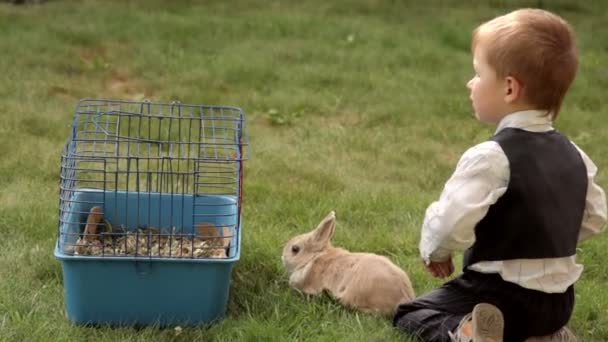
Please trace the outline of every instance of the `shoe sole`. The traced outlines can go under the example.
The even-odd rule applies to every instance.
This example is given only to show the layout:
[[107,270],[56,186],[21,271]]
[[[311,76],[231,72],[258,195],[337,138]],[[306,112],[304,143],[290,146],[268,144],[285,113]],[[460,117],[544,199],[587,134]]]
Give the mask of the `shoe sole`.
[[482,303],[475,306],[472,314],[473,318],[474,336],[474,342],[503,342],[504,320],[503,315],[499,309],[493,305],[484,303]]

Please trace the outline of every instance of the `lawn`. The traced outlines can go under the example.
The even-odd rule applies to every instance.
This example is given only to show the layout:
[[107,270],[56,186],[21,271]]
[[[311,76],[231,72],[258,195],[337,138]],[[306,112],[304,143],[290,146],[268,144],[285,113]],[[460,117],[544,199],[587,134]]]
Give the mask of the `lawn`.
[[[413,0],[209,1],[91,1],[52,0],[40,5],[16,5],[0,1],[0,274],[0,341],[369,341],[408,340],[392,328],[389,320],[347,310],[327,296],[308,298],[289,288],[279,257],[284,243],[291,237],[312,228],[330,211],[335,209],[338,221],[334,243],[351,250],[385,254],[410,273],[417,294],[423,293],[443,283],[425,272],[418,256],[418,239],[425,208],[437,197],[461,155],[470,145],[486,140],[494,130],[473,119],[465,84],[472,74],[469,40],[472,29],[483,21],[521,6],[540,6],[554,11],[571,22],[577,33],[581,59],[579,73],[556,125],[592,157],[599,169],[598,183],[608,186],[607,113],[605,92],[608,87],[608,3],[597,1],[417,1]],[[215,325],[178,330],[153,327],[84,327],[71,324],[65,313],[61,263],[53,257],[57,227],[59,164],[61,150],[70,132],[74,106],[80,98],[149,99],[153,101],[232,105],[245,109],[252,156],[247,162],[244,183],[242,256],[233,270],[226,318]],[[570,325],[582,341],[608,341],[607,233],[579,246],[578,259],[586,268],[577,286],[576,308]]]

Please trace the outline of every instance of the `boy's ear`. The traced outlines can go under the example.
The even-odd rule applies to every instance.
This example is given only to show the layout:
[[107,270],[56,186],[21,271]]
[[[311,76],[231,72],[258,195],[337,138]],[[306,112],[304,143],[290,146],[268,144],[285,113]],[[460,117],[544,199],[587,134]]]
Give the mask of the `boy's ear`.
[[505,93],[504,100],[508,103],[512,103],[519,99],[522,95],[522,84],[515,78],[511,76],[507,76],[505,79],[505,90],[504,95]]

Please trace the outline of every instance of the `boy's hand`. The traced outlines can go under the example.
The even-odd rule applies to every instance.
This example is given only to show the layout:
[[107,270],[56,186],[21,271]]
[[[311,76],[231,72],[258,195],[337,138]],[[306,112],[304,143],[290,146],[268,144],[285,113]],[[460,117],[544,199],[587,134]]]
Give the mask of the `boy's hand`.
[[425,263],[426,268],[434,277],[439,278],[444,278],[449,276],[453,273],[454,269],[454,265],[451,257],[445,261],[437,262],[431,261],[428,265]]

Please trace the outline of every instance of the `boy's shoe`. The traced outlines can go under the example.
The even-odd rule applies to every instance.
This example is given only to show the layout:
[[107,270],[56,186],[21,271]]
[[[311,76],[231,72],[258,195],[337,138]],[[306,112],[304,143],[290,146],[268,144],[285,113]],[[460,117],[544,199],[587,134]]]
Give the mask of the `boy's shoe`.
[[485,303],[480,303],[475,306],[472,313],[465,316],[461,321],[454,334],[449,333],[452,341],[459,342],[503,342],[504,319],[500,310],[493,305]]
[[545,336],[537,337],[532,337],[525,340],[525,342],[576,342],[578,341],[575,335],[571,331],[570,329],[565,326],[553,334]]
[[504,319],[501,311],[496,306],[486,303],[482,303],[475,306],[472,314],[473,318],[474,342],[503,342]]

